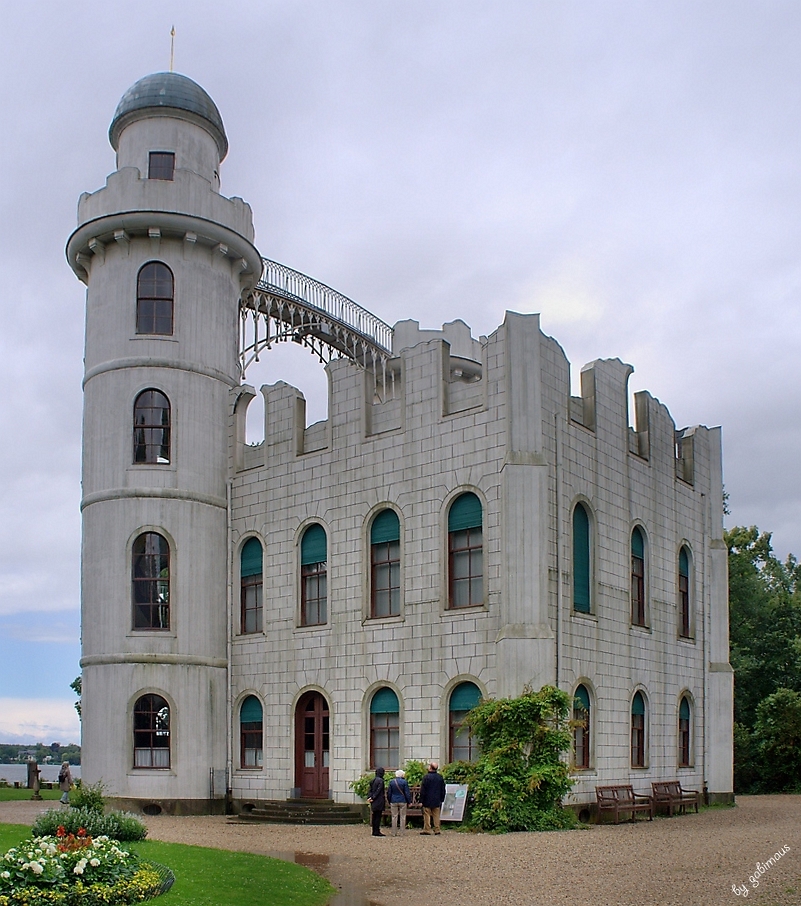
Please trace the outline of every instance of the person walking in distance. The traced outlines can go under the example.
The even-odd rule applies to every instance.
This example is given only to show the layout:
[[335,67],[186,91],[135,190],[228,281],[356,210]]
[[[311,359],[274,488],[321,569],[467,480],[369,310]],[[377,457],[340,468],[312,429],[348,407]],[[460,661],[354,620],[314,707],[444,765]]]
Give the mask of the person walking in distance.
[[421,785],[420,795],[423,817],[423,829],[421,834],[429,836],[432,832],[432,822],[433,824],[433,833],[438,836],[441,831],[440,822],[441,807],[446,795],[446,786],[443,778],[438,772],[438,762],[431,762]]
[[371,808],[371,816],[372,836],[379,837],[385,836],[380,829],[382,814],[385,807],[385,794],[384,777],[385,771],[383,767],[377,767],[375,771],[375,777],[371,783],[369,791],[368,802]]
[[61,804],[69,804],[69,793],[72,787],[72,779],[69,762],[65,760],[62,764],[58,777],[59,789],[63,792],[60,800]]
[[396,770],[394,778],[390,782],[388,791],[390,804],[392,836],[403,835],[406,825],[407,808],[411,801],[411,792],[403,770]]

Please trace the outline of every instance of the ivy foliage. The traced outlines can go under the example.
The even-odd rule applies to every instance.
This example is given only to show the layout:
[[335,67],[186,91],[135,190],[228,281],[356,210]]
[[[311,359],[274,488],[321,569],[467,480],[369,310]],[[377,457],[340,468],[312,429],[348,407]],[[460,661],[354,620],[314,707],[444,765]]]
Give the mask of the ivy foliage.
[[469,822],[476,829],[493,832],[561,829],[575,826],[576,820],[572,812],[562,808],[561,801],[573,785],[567,762],[562,757],[570,748],[571,738],[569,719],[571,696],[553,686],[545,686],[538,693],[527,687],[518,698],[482,700],[468,715],[466,721],[480,745],[481,755],[474,764],[455,766],[447,772],[449,782],[468,782],[472,799]]

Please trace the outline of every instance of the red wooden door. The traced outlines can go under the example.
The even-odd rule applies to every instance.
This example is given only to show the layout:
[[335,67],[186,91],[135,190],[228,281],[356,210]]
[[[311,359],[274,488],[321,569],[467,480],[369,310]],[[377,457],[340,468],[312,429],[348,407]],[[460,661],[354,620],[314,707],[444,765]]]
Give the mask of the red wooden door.
[[328,705],[325,699],[320,693],[312,692],[304,696],[297,705],[295,719],[296,759],[296,785],[299,789],[301,798],[327,798],[329,793],[329,766],[330,748],[329,715]]

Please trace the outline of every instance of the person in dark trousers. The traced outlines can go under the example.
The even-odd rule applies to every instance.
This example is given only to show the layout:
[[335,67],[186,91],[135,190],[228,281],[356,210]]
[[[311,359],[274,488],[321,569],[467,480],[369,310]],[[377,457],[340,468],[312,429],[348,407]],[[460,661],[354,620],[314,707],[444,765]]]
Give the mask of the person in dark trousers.
[[438,836],[441,832],[440,821],[441,807],[446,795],[446,786],[443,778],[438,772],[438,762],[431,762],[427,773],[423,779],[420,792],[420,801],[422,806],[423,820],[423,829],[420,834],[427,835],[432,834],[432,822],[433,824],[433,833]]
[[394,777],[389,784],[388,795],[390,804],[392,836],[405,834],[407,810],[412,798],[411,792],[403,770],[397,770]]
[[385,794],[384,777],[385,771],[383,767],[377,767],[375,771],[375,777],[371,783],[369,792],[368,802],[371,808],[371,817],[372,835],[376,837],[380,837],[384,836],[380,829],[382,814],[385,807]]

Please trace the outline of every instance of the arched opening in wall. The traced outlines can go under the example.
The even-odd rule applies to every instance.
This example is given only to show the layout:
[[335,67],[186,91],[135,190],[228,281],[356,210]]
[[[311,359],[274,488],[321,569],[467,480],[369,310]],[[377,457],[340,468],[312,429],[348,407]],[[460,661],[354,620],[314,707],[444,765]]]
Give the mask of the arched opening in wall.
[[328,417],[328,398],[329,392],[328,377],[323,364],[306,348],[291,342],[274,344],[271,349],[265,349],[260,355],[259,361],[248,365],[245,382],[255,388],[257,396],[249,405],[246,418],[246,443],[257,444],[264,440],[264,405],[260,389],[262,385],[282,381],[301,390],[306,401],[306,428]]
[[142,807],[142,813],[148,816],[159,816],[162,812],[162,807],[157,803],[150,803]]

